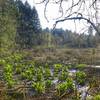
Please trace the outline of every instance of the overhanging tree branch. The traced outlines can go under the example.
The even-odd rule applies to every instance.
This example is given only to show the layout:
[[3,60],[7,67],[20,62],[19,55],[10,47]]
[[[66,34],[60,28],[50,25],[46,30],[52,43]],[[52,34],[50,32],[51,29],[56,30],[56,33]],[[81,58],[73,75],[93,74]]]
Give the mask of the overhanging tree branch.
[[100,35],[100,32],[95,24],[91,21],[89,21],[91,20],[84,17],[80,16],[82,17],[69,17],[71,18],[65,17],[64,19],[58,20],[55,22],[54,27],[55,28],[57,24],[57,23],[62,22],[68,20],[84,20],[91,24],[92,26],[99,35]]
[[[56,23],[55,21],[54,28],[55,28],[57,23],[60,22],[62,22],[68,20],[84,20],[88,22],[88,23],[92,25],[92,26],[99,35],[100,37],[100,31],[98,27],[98,26],[100,22],[99,18],[100,16],[99,17],[100,12],[100,8],[99,5],[100,7],[99,3],[100,5],[100,0],[43,0],[38,4],[44,3],[45,5],[44,12],[44,16],[47,21],[48,21],[47,14],[46,16],[46,12],[48,5],[48,4],[52,4],[52,3],[56,5],[57,3],[60,10],[59,9],[59,13],[62,13],[61,16],[55,19]],[[66,3],[66,8],[65,6]],[[81,15],[82,13],[82,17]],[[73,17],[74,16],[76,17]]]

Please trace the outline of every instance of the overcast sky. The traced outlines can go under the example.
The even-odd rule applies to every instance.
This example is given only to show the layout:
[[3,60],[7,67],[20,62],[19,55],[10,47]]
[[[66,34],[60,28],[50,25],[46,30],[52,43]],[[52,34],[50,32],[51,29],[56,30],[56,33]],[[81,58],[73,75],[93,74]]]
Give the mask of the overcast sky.
[[[31,6],[33,6],[31,7],[35,6],[38,12],[39,17],[41,24],[42,28],[44,28],[48,27],[49,28],[53,28],[53,26],[55,22],[55,20],[53,20],[60,16],[59,9],[58,5],[51,4],[49,5],[48,6],[46,13],[47,17],[49,21],[48,23],[44,16],[44,9],[45,5],[43,4],[34,4],[43,0],[27,0]],[[56,27],[59,28],[61,28],[71,30],[74,32],[74,31],[78,33],[80,33],[80,31],[83,32],[81,30],[83,29],[84,32],[86,29],[87,24],[88,25],[85,21],[79,21],[77,20],[75,25],[74,21],[70,20],[71,21],[67,21],[58,23]],[[71,3],[63,3],[63,6],[66,10],[68,6],[69,8]],[[25,0],[23,0],[25,1],[27,1]],[[85,27],[85,30],[84,29]]]

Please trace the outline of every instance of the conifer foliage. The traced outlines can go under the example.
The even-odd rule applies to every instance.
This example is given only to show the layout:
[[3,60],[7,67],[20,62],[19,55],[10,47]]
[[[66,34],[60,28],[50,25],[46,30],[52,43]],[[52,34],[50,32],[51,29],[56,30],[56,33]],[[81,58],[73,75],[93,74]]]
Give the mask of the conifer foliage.
[[20,43],[21,48],[29,48],[33,46],[35,44],[37,44],[35,40],[36,37],[40,35],[38,35],[41,31],[41,27],[40,22],[38,16],[37,10],[36,10],[34,6],[32,9],[26,0],[25,4],[21,3],[23,2],[19,0],[16,2],[17,9],[19,14],[18,16],[18,20],[17,18],[18,22],[17,32],[16,41],[19,45]]

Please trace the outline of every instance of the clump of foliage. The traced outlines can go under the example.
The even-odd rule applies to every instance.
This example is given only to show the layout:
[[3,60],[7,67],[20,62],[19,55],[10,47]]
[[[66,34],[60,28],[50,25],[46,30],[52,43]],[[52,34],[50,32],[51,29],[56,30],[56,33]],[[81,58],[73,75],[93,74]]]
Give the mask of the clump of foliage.
[[68,70],[66,73],[66,70],[62,69],[62,70],[58,78],[59,78],[60,81],[65,81],[68,77]]
[[50,68],[45,68],[44,71],[44,77],[45,79],[49,79],[51,77],[51,73]]
[[67,79],[66,81],[58,84],[57,86],[57,90],[58,96],[60,96],[65,93],[70,91],[74,90],[74,87],[72,79]]
[[79,71],[77,72],[76,73],[76,82],[80,85],[84,85],[86,80],[86,76],[85,72]]
[[86,64],[79,64],[75,67],[80,70],[81,70],[86,67]]
[[63,65],[61,64],[54,64],[54,70],[56,71],[60,71]]
[[32,86],[34,90],[35,88],[36,94],[40,94],[45,92],[45,83],[43,82],[34,82],[33,81]]
[[74,90],[74,86],[73,81],[71,78],[69,78],[65,81],[67,81],[67,86],[68,92],[70,92]]
[[68,72],[68,70],[70,67],[70,65],[68,66],[65,65],[65,67],[64,65],[62,69],[67,72]]
[[96,87],[100,86],[99,85],[99,81],[98,83],[96,76],[94,76],[89,80],[89,84],[91,88]]
[[23,66],[24,68],[23,64],[19,63],[16,63],[15,66],[15,70],[16,74],[21,74],[22,70]]
[[23,75],[22,73],[23,77],[24,77],[28,79],[28,80],[32,80],[33,78],[33,73],[31,69],[29,67],[24,73],[23,71]]
[[57,90],[58,96],[59,96],[66,92],[67,88],[67,84],[66,86],[67,82],[64,82],[57,85]]
[[23,59],[23,55],[19,53],[14,53],[11,58],[13,59],[15,63],[21,62],[20,61]]
[[11,88],[15,83],[14,79],[13,78],[13,66],[9,64],[6,64],[4,68],[4,80],[6,81],[8,88]]
[[52,80],[46,80],[45,84],[47,88],[50,88],[52,84]]
[[35,70],[34,65],[30,65],[25,68],[24,69],[21,74],[22,78],[25,79],[25,78],[29,80],[33,80],[33,78],[35,74]]
[[0,59],[0,66],[2,66],[7,63],[6,62],[4,59]]
[[37,68],[36,73],[36,81],[43,81],[44,77],[43,76],[43,70],[39,68]]
[[95,98],[92,100],[100,100],[100,94],[99,94],[93,97]]
[[61,64],[54,64],[54,76],[57,77],[59,72],[62,70],[60,69],[64,66]]

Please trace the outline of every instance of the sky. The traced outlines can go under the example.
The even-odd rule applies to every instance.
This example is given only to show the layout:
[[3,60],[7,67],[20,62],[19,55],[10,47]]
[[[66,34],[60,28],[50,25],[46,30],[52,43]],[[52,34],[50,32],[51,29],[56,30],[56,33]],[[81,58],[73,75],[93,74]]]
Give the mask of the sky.
[[[43,0],[27,0],[28,1],[31,6],[31,7],[35,6],[38,12],[39,17],[41,24],[41,25],[43,29],[47,27],[49,28],[53,28],[53,26],[56,20],[55,19],[59,17],[61,14],[60,12],[59,14],[59,9],[58,5],[53,5],[55,4],[49,3],[51,4],[47,6],[46,14],[48,19],[48,22],[46,19],[44,15],[44,9],[45,5],[43,4],[35,4],[41,1]],[[81,20],[83,21],[77,21],[79,20],[76,21],[71,20],[67,21],[61,22],[57,24],[56,28],[63,28],[65,31],[67,29],[72,31],[75,32],[80,33],[81,31],[81,33],[86,30],[87,30],[88,27],[86,26],[90,26],[86,23],[86,21]],[[64,9],[66,9],[71,6],[71,2],[68,3],[64,2],[63,5]],[[25,0],[23,0],[23,1],[27,1]],[[78,1],[76,0],[75,0],[76,2]]]

